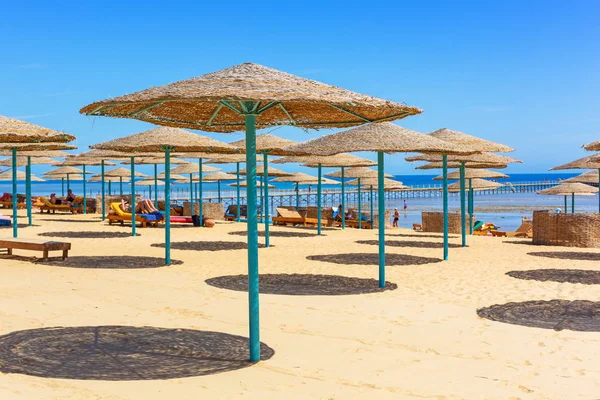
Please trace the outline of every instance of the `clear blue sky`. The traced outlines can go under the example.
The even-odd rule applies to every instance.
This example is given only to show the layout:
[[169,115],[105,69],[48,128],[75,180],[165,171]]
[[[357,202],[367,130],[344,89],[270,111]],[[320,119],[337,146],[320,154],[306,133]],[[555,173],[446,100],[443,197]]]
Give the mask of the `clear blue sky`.
[[[205,2],[193,1],[95,2],[4,2],[0,38],[3,57],[0,66],[0,114],[75,134],[82,150],[91,144],[151,128],[142,122],[80,116],[78,109],[93,101],[161,85],[250,61],[342,87],[420,107],[425,113],[399,121],[404,126],[422,132],[448,127],[516,147],[515,155],[526,163],[509,168],[508,172],[542,172],[554,165],[586,155],[580,146],[600,138],[600,1],[432,1],[406,2],[398,0],[386,2]],[[386,157],[387,171],[398,174],[413,173],[401,154]],[[305,140],[331,131],[308,133],[286,126],[273,133],[292,139]],[[238,140],[242,135],[209,134],[224,141]]]

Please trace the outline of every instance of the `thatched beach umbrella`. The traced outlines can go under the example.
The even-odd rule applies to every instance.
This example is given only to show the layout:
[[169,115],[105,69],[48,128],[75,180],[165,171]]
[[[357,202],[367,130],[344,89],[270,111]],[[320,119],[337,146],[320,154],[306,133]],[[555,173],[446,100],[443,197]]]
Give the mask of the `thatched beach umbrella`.
[[[242,187],[247,188],[247,181],[240,181],[238,185],[238,183],[234,183],[228,184],[228,186],[235,187]],[[256,188],[260,189],[263,185],[262,182],[256,181],[256,183],[255,188]],[[269,184],[269,187],[272,188],[276,188],[276,186],[274,185]]]
[[[502,179],[509,178],[509,176],[500,172],[488,170],[489,169],[472,169],[470,168],[465,171],[465,179],[480,179],[491,178]],[[453,171],[448,173],[447,178],[449,180],[460,180],[460,171]],[[441,175],[432,179],[434,180],[442,180],[443,176]]]
[[[283,125],[291,125],[309,129],[349,127],[371,122],[390,121],[421,113],[417,108],[360,94],[251,63],[246,63],[198,77],[91,104],[80,110],[84,114],[134,118],[157,124],[219,132],[233,132],[242,130],[246,132],[246,168],[250,171],[246,177],[248,184],[247,199],[249,204],[256,204],[255,172],[256,166],[255,141],[257,129]],[[255,207],[248,207],[248,268],[250,311],[250,361],[255,362],[260,360],[260,348],[258,307],[258,244],[257,213]]]
[[[600,187],[600,157],[597,155],[591,155],[573,161],[568,163],[557,166],[550,169],[550,171],[557,170],[580,169],[594,169],[598,171],[598,176],[599,178],[598,183]],[[591,150],[596,147],[592,146],[596,143],[592,143],[583,147],[587,148],[585,149]],[[600,198],[599,200],[599,213],[600,211]]]
[[[496,182],[490,181],[480,178],[470,178],[468,191],[469,197],[469,205],[470,227],[471,231],[469,232],[472,234],[473,223],[472,219],[474,211],[474,192],[484,190],[491,190],[499,188],[505,185]],[[452,193],[460,192],[462,189],[459,181],[448,186],[448,191]]]
[[[189,163],[181,164],[176,167],[171,169],[171,174],[189,174],[190,196],[190,204],[193,204],[194,199],[193,196],[193,175],[199,172],[199,185],[201,186],[203,181],[202,174],[208,172],[213,172],[221,169],[215,167],[207,166],[202,167],[201,158],[199,160],[200,169],[199,166],[193,163]],[[199,214],[202,215],[202,209],[200,206],[199,210]],[[192,205],[192,215],[194,208]],[[201,188],[199,193],[202,193]]]
[[[125,168],[120,167],[116,168],[106,171],[105,171],[104,175],[106,179],[106,177],[119,178],[119,186],[120,196],[123,196],[123,179],[126,178],[132,179],[132,175],[131,171]],[[133,177],[140,177],[144,178],[149,175],[138,172],[134,172]],[[133,196],[133,193],[130,194]],[[133,199],[132,202],[133,205]]]
[[[296,146],[293,148],[299,155],[308,154],[327,155],[347,152],[374,151],[378,153],[378,199],[379,251],[379,287],[385,287],[385,209],[384,186],[384,153],[407,152],[416,152],[436,154],[443,154],[443,162],[446,163],[447,154],[474,153],[470,149],[444,141],[389,123],[378,123],[365,125],[331,135],[312,140]],[[447,240],[444,245],[447,247]]]
[[234,175],[220,171],[219,172],[215,172],[204,176],[203,179],[204,182],[217,182],[218,188],[218,202],[221,203],[221,181],[238,181],[237,177]]
[[591,143],[590,143],[583,146],[584,149],[590,151],[600,151],[600,141],[596,141]]
[[[365,188],[369,190],[370,213],[371,227],[373,228],[374,209],[373,192],[374,189],[378,189],[378,177],[365,177],[363,178],[357,178],[356,180],[348,182],[348,184],[353,185],[357,185],[360,190],[360,185],[364,185]],[[405,186],[402,182],[387,178],[384,178],[384,191],[397,191],[405,189],[409,189],[409,187]]]
[[[12,168],[7,170],[0,173],[0,181],[11,181],[12,179]],[[22,181],[27,179],[27,175],[24,171],[17,170],[16,173],[16,177],[17,181]],[[45,180],[36,176],[32,174],[30,176],[32,181],[36,181],[41,182],[45,181]]]
[[[85,172],[81,169],[71,166],[63,166],[50,170],[44,174],[50,177],[54,177],[56,179],[60,178],[62,182],[62,196],[65,196],[64,184],[64,180],[66,177],[67,185],[67,192],[70,188],[71,176],[75,174],[82,175]],[[86,174],[91,174],[90,172],[86,172]]]
[[340,182],[331,179],[323,178],[319,181],[318,177],[303,173],[297,172],[287,176],[278,177],[272,180],[272,182],[289,182],[295,184],[296,198],[296,211],[300,210],[299,209],[300,198],[299,191],[299,185],[326,184],[340,184]]
[[96,149],[120,151],[131,153],[131,185],[132,197],[131,201],[132,213],[132,234],[135,235],[135,183],[134,179],[135,171],[135,153],[164,152],[165,156],[165,255],[165,263],[169,266],[171,262],[170,253],[171,246],[170,237],[170,190],[171,176],[170,155],[172,151],[189,152],[199,152],[210,151],[228,153],[234,153],[238,150],[225,143],[203,136],[198,135],[178,128],[160,127],[95,145],[89,147]]
[[593,196],[598,193],[599,189],[582,183],[562,183],[562,184],[546,189],[537,192],[537,194],[548,195],[560,195],[564,196],[565,200],[565,212],[567,212],[567,196],[571,195],[571,212],[574,213],[575,196]]
[[[60,165],[67,166],[81,166],[83,170],[83,176],[87,175],[86,167],[91,166],[101,166],[101,173],[103,173],[106,165],[112,166],[116,165],[114,163],[106,161],[102,158],[89,157],[78,155],[80,156],[72,156],[65,159]],[[83,214],[87,214],[87,206],[86,179],[83,179]],[[104,194],[102,197],[103,219],[104,221]]]
[[600,177],[600,171],[596,170],[591,170],[574,177],[566,179],[562,182],[569,183],[581,183],[594,184],[598,184]]

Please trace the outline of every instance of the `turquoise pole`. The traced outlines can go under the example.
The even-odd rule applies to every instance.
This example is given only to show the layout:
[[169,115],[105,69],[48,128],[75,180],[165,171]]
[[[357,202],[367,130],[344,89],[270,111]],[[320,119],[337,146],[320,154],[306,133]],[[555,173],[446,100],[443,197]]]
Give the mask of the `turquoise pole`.
[[122,177],[119,177],[120,181],[120,195],[122,198],[123,194],[123,184]]
[[[258,230],[256,188],[256,115],[252,114],[245,114],[246,132],[246,173],[247,195],[247,214],[248,266],[248,284],[249,306],[249,336],[250,358],[250,362],[256,362],[260,360],[260,339],[259,316],[259,286],[258,243]],[[250,102],[246,102],[246,109],[249,110],[255,106]]]
[[318,173],[317,194],[317,219],[318,235],[322,235],[321,210],[321,202],[322,180],[322,168],[321,163],[318,163]]
[[131,163],[131,193],[130,200],[131,212],[132,218],[131,216],[132,230],[132,236],[136,236],[136,209],[135,186],[135,163],[134,156],[130,157]]
[[83,214],[87,214],[87,204],[86,185],[86,166],[85,164],[81,167],[83,167],[83,193]]
[[70,189],[70,174],[68,173],[66,174],[67,178],[67,191],[71,190]]
[[155,162],[154,167],[154,199],[155,207],[158,211],[158,180],[157,176],[158,174],[157,169],[157,165]]
[[358,229],[362,229],[362,216],[361,197],[361,189],[360,176],[358,179],[358,194],[357,192],[358,198],[358,217],[357,215],[358,221]]
[[241,212],[240,197],[240,162],[236,162],[236,176],[237,182],[236,193],[237,207],[236,218],[237,222],[240,222],[241,216],[240,217]]
[[150,185],[152,184],[148,185],[149,191],[149,197],[151,200],[152,196],[152,185]]
[[342,223],[341,225],[342,229],[345,229],[345,218],[346,220],[345,205],[345,167],[341,167],[341,213]]
[[17,201],[17,154],[17,149],[12,147],[12,194],[13,216],[13,237],[16,238],[18,237],[18,224]]
[[65,196],[65,192],[64,177],[62,177],[61,180],[62,196],[63,197]]
[[447,156],[448,155],[444,154],[442,159],[443,167],[443,214],[444,252],[444,260],[448,260],[448,191],[447,168]]
[[219,180],[217,181],[218,187],[218,202],[221,203],[221,181]]
[[193,178],[192,173],[189,174],[190,188],[190,201],[191,215],[193,215],[194,208],[193,197]]
[[264,213],[264,203],[263,198],[264,200],[263,189],[263,176],[260,176],[260,197],[259,201],[261,210],[261,223],[262,221],[262,216]]
[[462,247],[466,247],[466,219],[465,186],[465,163],[461,161],[460,168],[460,190],[461,224]]
[[264,183],[264,192],[265,190],[264,199],[264,214],[265,222],[264,220],[265,230],[265,247],[270,247],[269,221],[269,212],[270,214],[269,205],[269,195],[268,172],[268,152],[264,151],[263,154]]
[[469,183],[468,201],[469,207],[469,230],[471,236],[473,233],[473,224],[474,194],[472,188],[472,179],[468,179]]
[[108,191],[109,195],[112,195],[111,184],[112,184],[112,180],[110,179],[113,179],[109,177],[108,186]]
[[565,194],[564,199],[564,213],[568,213],[568,204],[567,197]]
[[203,169],[202,158],[199,158],[199,194],[198,198],[199,204],[199,217],[201,222],[199,223],[203,224],[203,189],[202,185],[203,181]]
[[102,203],[101,207],[102,211],[102,221],[104,221],[106,217],[105,200],[105,169],[104,160],[101,160],[101,184],[102,186],[101,191]]
[[296,182],[296,211],[299,211],[299,204],[300,202],[299,197],[300,199],[299,192],[299,184],[300,183]]
[[385,205],[384,182],[384,152],[378,152],[378,205],[378,229],[379,251],[379,287],[384,289],[385,285],[385,212]]
[[571,213],[574,214],[574,207],[575,199],[575,195],[576,194],[572,193],[571,198]]
[[27,155],[26,178],[26,199],[27,207],[28,225],[32,227],[32,210],[31,187],[31,157]]
[[171,248],[170,233],[170,170],[170,154],[172,147],[166,146],[163,149],[165,156],[165,264],[170,266],[171,262],[171,257],[170,252]]
[[371,225],[371,229],[373,229],[374,223],[374,211],[373,192],[373,187],[371,184],[370,189],[370,197],[369,195],[370,201],[370,215]]

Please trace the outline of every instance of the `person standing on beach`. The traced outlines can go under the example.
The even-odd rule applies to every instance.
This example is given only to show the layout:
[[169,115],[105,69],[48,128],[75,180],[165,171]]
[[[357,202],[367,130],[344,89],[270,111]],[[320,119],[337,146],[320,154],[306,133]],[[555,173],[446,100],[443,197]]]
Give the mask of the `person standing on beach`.
[[398,226],[399,216],[399,212],[397,208],[394,209],[393,218],[393,227],[397,228]]

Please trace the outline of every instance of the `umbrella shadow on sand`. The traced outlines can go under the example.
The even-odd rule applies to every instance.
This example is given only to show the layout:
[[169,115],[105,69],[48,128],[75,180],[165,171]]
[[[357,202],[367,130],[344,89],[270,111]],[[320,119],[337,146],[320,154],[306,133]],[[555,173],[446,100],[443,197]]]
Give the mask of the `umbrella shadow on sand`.
[[[245,242],[210,241],[189,241],[185,242],[171,242],[171,249],[180,250],[203,251],[215,251],[238,250],[247,249],[247,243]],[[165,248],[165,243],[155,243],[150,246],[154,247]],[[265,244],[259,244],[259,248],[264,248]]]
[[[97,231],[64,231],[62,232],[49,232],[39,233],[38,236],[50,237],[67,238],[97,239],[110,238],[120,238],[131,237],[131,232],[119,232]],[[137,236],[141,236],[138,232]]]
[[[270,237],[298,238],[313,237],[320,237],[315,233],[303,232],[281,231],[270,231],[269,233]],[[230,235],[240,236],[247,237],[247,232],[245,231],[236,231],[227,233]],[[265,231],[259,231],[258,233],[259,237],[265,237]],[[319,235],[322,236],[327,236],[325,235]]]
[[[14,256],[0,256],[0,259],[13,259],[21,261],[26,261],[38,264],[60,267],[91,269],[140,269],[166,267],[164,258],[143,256],[78,256],[70,257],[65,260],[59,257],[51,257],[47,260],[43,260],[33,257]],[[178,260],[171,260],[171,265],[179,265],[184,263]]]
[[[354,265],[379,265],[379,255],[376,253],[347,253],[343,254],[332,254],[307,256],[307,260],[335,263],[333,264]],[[424,257],[400,254],[385,254],[385,265],[387,266],[418,265],[436,263],[443,261],[439,258]]]
[[[378,280],[372,279],[356,278],[331,275],[307,274],[261,274],[259,277],[261,294],[294,295],[350,295],[376,293],[384,291],[397,289],[397,285],[393,283],[387,282],[384,288],[378,288]],[[208,285],[224,289],[243,292],[247,292],[248,288],[248,275],[232,275],[212,278],[205,281]]]
[[[443,235],[423,234],[416,233],[412,234],[406,234],[402,233],[394,234],[387,234],[386,232],[386,236],[395,237],[401,237],[422,238],[432,238],[439,239],[443,240]],[[458,238],[458,236],[451,235],[447,236],[451,239]]]
[[[152,327],[113,326],[89,326],[85,327],[65,327],[47,328],[18,331],[0,337],[0,372],[22,374],[48,378],[117,381],[170,379],[209,375],[246,368],[252,365],[248,360],[248,338],[224,333],[186,329],[171,329]],[[274,349],[260,343],[261,360],[267,360],[274,355]]]
[[517,279],[543,281],[541,282],[550,281],[564,283],[577,283],[591,285],[600,284],[600,271],[571,269],[540,269],[536,270],[510,271],[505,274]]
[[[440,242],[414,241],[385,241],[385,245],[391,247],[406,247],[421,248],[434,249],[443,248],[444,244]],[[358,244],[374,245],[378,245],[380,243],[376,240],[360,240],[354,242]],[[459,248],[463,246],[457,244],[449,243],[448,246],[450,248]]]
[[596,253],[590,252],[529,252],[528,255],[540,257],[568,260],[596,261],[600,261],[600,252]]

